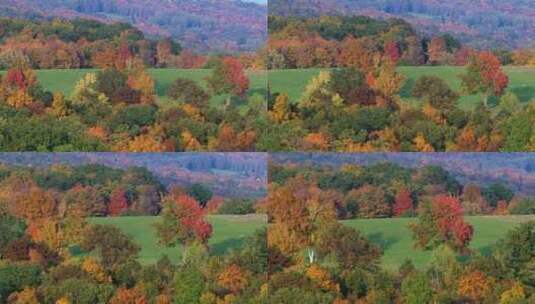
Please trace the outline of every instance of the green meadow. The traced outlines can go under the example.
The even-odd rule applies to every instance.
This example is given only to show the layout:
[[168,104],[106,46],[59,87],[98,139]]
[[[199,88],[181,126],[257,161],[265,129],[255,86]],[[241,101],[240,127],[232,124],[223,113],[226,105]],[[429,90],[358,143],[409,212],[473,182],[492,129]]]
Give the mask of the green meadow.
[[[247,71],[251,83],[250,84],[249,97],[257,94],[265,96],[267,92],[268,79],[271,92],[284,92],[288,94],[293,102],[297,102],[301,96],[308,82],[322,70],[320,69],[300,69],[296,70]],[[441,66],[437,67],[425,66],[423,67],[400,67],[399,71],[405,75],[405,83],[400,92],[402,99],[411,104],[417,105],[416,101],[410,97],[410,93],[415,82],[420,77],[426,75],[436,75],[443,78],[456,91],[461,92],[461,84],[458,76],[463,73],[464,67]],[[205,69],[149,69],[149,73],[154,77],[156,91],[160,105],[167,106],[173,103],[165,96],[167,89],[176,78],[181,77],[195,80],[204,85],[204,80],[212,71]],[[39,80],[47,90],[64,92],[67,96],[71,95],[77,82],[87,73],[98,71],[93,69],[72,69],[68,70],[37,70],[36,73]],[[504,67],[510,78],[510,84],[508,90],[516,94],[522,103],[535,102],[535,68],[519,67]],[[472,109],[483,97],[476,95],[463,95],[458,102],[462,109]],[[210,102],[215,106],[221,104],[226,100],[228,96],[214,96]]]
[[[360,231],[373,243],[381,247],[383,251],[382,264],[385,269],[395,271],[406,259],[410,259],[418,267],[424,267],[431,261],[433,252],[413,248],[412,232],[408,226],[417,219],[411,218],[389,218],[387,219],[360,219],[343,221],[344,224]],[[139,255],[139,261],[144,264],[154,263],[165,254],[174,262],[180,261],[181,251],[180,247],[166,247],[159,244],[154,225],[161,218],[147,216],[145,217],[119,217],[93,218],[89,221],[94,224],[114,225],[131,237],[142,249]],[[256,230],[267,226],[267,218],[263,215],[247,215],[243,216],[223,215],[213,215],[208,218],[213,227],[213,233],[209,243],[212,252],[217,255],[223,255],[231,249],[236,249],[240,247],[246,237],[252,235]],[[499,239],[505,236],[507,232],[519,224],[531,220],[535,220],[535,216],[472,216],[465,219],[474,226],[474,236],[470,247],[475,253],[488,254]]]
[[[145,264],[152,264],[158,261],[163,255],[167,255],[172,262],[180,261],[181,251],[180,247],[167,247],[159,244],[154,224],[161,219],[156,216],[141,216],[139,217],[118,217],[90,218],[91,224],[113,225],[119,228],[141,247],[139,258],[140,263]],[[253,234],[257,230],[265,226],[267,222],[267,218],[263,215],[258,215],[254,214],[241,216],[227,215],[213,215],[208,217],[209,222],[213,225],[213,232],[209,242],[210,247],[213,253],[217,255],[224,255],[231,249],[239,249],[245,238]]]
[[[402,99],[412,104],[416,104],[415,100],[411,99],[410,93],[414,84],[419,77],[426,75],[435,75],[444,79],[452,88],[460,93],[461,89],[461,82],[458,76],[464,72],[464,67],[438,66],[439,67],[426,66],[422,67],[400,67],[399,70],[405,77],[405,83],[400,93]],[[287,93],[292,101],[297,102],[301,96],[308,82],[322,70],[320,69],[298,69],[296,70],[271,70],[268,74],[270,88],[272,92],[282,92]],[[510,79],[510,84],[508,90],[516,94],[522,103],[535,102],[535,68],[517,67],[506,67],[504,68]],[[482,96],[472,95],[465,95],[460,98],[459,103],[460,107],[464,109],[472,109],[478,102],[482,100]]]
[[[199,82],[204,86],[204,80],[211,72],[211,70],[203,69],[148,69],[149,72],[155,81],[155,89],[161,106],[165,106],[173,103],[167,99],[166,94],[167,89],[178,77],[191,79]],[[99,71],[94,69],[64,69],[62,70],[36,70],[37,77],[40,83],[48,90],[54,92],[59,91],[63,92],[66,96],[71,96],[76,84],[85,74]],[[258,94],[264,96],[267,92],[267,73],[264,71],[248,71],[247,73],[250,80],[250,89],[248,95],[251,96]],[[216,96],[210,101],[214,105],[221,104],[229,96]]]
[[[417,219],[411,218],[390,218],[386,219],[360,219],[343,221],[344,224],[360,231],[373,243],[379,245],[383,250],[382,264],[386,269],[394,271],[407,259],[411,259],[416,267],[422,267],[427,265],[432,259],[432,251],[424,251],[413,247],[412,232],[408,226]],[[507,232],[519,224],[531,220],[535,220],[535,216],[531,215],[529,216],[478,216],[466,217],[466,219],[474,228],[474,235],[470,247],[473,251],[483,254],[488,254],[499,239],[505,236]]]

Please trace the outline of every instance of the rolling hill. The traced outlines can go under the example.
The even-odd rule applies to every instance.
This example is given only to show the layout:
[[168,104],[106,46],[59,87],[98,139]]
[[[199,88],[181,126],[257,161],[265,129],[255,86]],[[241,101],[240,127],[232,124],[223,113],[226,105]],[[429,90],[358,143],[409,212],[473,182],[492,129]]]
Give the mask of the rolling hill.
[[235,0],[91,0],[0,0],[0,16],[20,17],[33,19],[38,18],[88,18],[107,22],[118,21],[127,22],[132,24],[150,36],[170,36],[181,42],[185,47],[193,48],[197,51],[224,51],[233,52],[254,50],[263,45],[267,35],[266,21],[267,9],[266,5],[256,2]]
[[535,7],[532,0],[456,0],[450,1],[428,0],[335,0],[331,1],[311,0],[271,0],[269,4],[269,13],[273,15],[309,17],[323,15],[364,15],[383,18],[400,17],[415,25],[423,34],[442,32],[452,34],[471,46],[479,48],[515,48],[535,46]]

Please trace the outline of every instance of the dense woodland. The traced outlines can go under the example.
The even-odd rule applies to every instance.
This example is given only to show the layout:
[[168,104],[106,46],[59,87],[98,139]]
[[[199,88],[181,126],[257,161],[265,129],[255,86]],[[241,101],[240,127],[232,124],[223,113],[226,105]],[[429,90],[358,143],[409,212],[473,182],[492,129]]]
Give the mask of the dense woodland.
[[[268,231],[270,299],[272,303],[403,303],[531,303],[535,294],[533,254],[535,222],[531,221],[513,229],[484,255],[470,249],[470,243],[476,231],[464,218],[464,214],[505,214],[525,208],[533,213],[533,198],[518,199],[503,185],[462,185],[439,167],[425,167],[413,170],[386,163],[367,167],[347,165],[337,170],[324,167],[272,166],[269,193],[263,205],[268,212],[270,224]],[[380,261],[382,249],[370,241],[360,232],[343,224],[338,220],[355,217],[372,218],[390,216],[414,216],[418,218],[411,224],[415,248],[434,252],[430,264],[422,268],[416,268],[409,259],[396,272],[382,269]]]
[[[270,15],[268,25],[269,31],[267,65],[270,69],[329,67],[343,67],[354,66],[357,62],[364,63],[372,59],[376,54],[383,54],[389,57],[399,65],[419,66],[424,65],[452,65],[463,66],[468,63],[469,55],[476,50],[463,43],[453,35],[438,31],[429,35],[425,35],[417,31],[413,25],[401,18],[377,19],[366,16],[323,16],[315,18],[293,17],[285,17]],[[514,50],[487,48],[493,52],[503,65],[535,65],[535,50],[526,48],[519,48]]]
[[[298,100],[290,100],[286,92],[271,91],[268,102],[269,117],[273,124],[268,131],[273,137],[271,151],[301,150],[362,152],[379,151],[534,151],[535,135],[533,127],[535,111],[532,105],[521,104],[514,93],[507,91],[509,78],[502,68],[500,58],[492,52],[467,49],[451,36],[434,37],[426,46],[407,23],[401,20],[379,21],[365,17],[322,17],[318,19],[303,19],[272,17],[269,47],[268,66],[284,68],[307,67],[338,67],[322,71],[310,81]],[[410,94],[418,103],[417,107],[404,102],[399,95],[406,78],[395,68],[404,61],[414,64],[452,64],[457,56],[466,71],[459,77],[462,83],[462,91],[456,92],[439,76],[423,76],[415,81]],[[460,95],[473,95],[475,110],[463,110],[458,106]]]
[[[104,303],[261,303],[266,296],[264,284],[266,280],[267,250],[264,231],[259,231],[246,239],[240,249],[234,249],[223,256],[215,256],[207,245],[214,229],[205,216],[210,213],[247,214],[254,212],[254,201],[242,199],[214,197],[210,189],[199,183],[188,187],[174,186],[167,189],[145,168],[114,169],[100,165],[75,166],[57,165],[46,169],[33,169],[3,166],[0,171],[0,303],[81,303],[85,304]],[[161,244],[181,250],[183,259],[175,265],[165,256],[153,265],[142,265],[136,260],[141,247],[116,226],[91,224],[87,217],[149,215],[162,216],[154,228]]]
[[396,62],[403,65],[421,65],[425,64],[442,65],[464,65],[466,61],[466,55],[469,50],[453,37],[449,35],[438,36],[431,39],[421,37],[410,24],[402,19],[390,19],[385,21],[364,16],[350,17],[333,17],[325,16],[318,18],[304,18],[269,16],[268,67],[272,69],[291,68],[334,67],[351,66],[356,59],[364,61],[372,59],[367,57],[372,56],[376,53],[384,52]]
[[324,166],[301,165],[288,163],[281,165],[272,162],[269,172],[269,180],[271,184],[282,185],[288,183],[293,179],[303,179],[317,188],[319,192],[328,197],[334,202],[338,219],[366,218],[408,217],[416,215],[420,205],[430,197],[440,195],[448,195],[458,198],[465,215],[480,215],[535,214],[535,197],[517,194],[506,184],[498,182],[487,184],[477,184],[473,182],[461,183],[454,175],[438,165],[432,165],[416,168],[410,168],[387,162],[380,162],[372,165],[354,165],[347,163],[338,167]]
[[[180,43],[170,38],[146,38],[144,33],[128,23],[103,23],[95,20],[79,19],[68,20],[62,19],[42,19],[33,20],[10,18],[0,18],[0,69],[6,69],[23,62],[36,69],[53,69],[100,68],[108,67],[126,56],[136,56],[146,67],[173,68],[211,68],[217,56],[201,55],[190,49],[183,48]],[[249,67],[257,67],[261,63],[253,54],[243,53],[241,62]]]
[[69,19],[80,18],[110,22],[122,21],[132,24],[141,30],[148,36],[169,36],[182,42],[186,47],[203,52],[235,52],[254,51],[264,43],[266,35],[266,22],[267,6],[248,1],[174,0],[131,0],[127,1],[113,0],[11,0],[0,3],[0,16],[36,19],[47,19],[54,18]]
[[[0,165],[0,187],[4,192],[4,199],[14,208],[31,208],[23,206],[29,204],[29,200],[39,197],[49,198],[54,201],[49,203],[55,205],[54,209],[61,209],[63,213],[71,209],[82,217],[127,216],[147,216],[160,214],[163,205],[162,200],[168,195],[187,195],[195,199],[206,212],[214,214],[246,214],[255,213],[255,199],[251,197],[245,197],[226,196],[215,194],[209,184],[199,183],[175,183],[166,185],[161,182],[161,178],[144,167],[114,168],[99,164],[91,164],[75,166],[64,164],[55,164],[48,167],[29,167]],[[34,202],[38,205],[43,203]]]
[[186,186],[196,183],[203,184],[210,188],[215,196],[230,197],[256,198],[265,196],[266,191],[267,169],[264,154],[248,153],[157,153],[58,153],[20,152],[18,153],[0,153],[0,162],[13,166],[26,167],[44,168],[60,164],[70,166],[77,166],[99,164],[107,167],[125,170],[134,167],[142,167],[148,170],[167,188],[177,184]]
[[385,19],[395,17],[404,19],[413,24],[418,31],[430,35],[441,32],[450,33],[459,38],[465,43],[474,47],[487,49],[498,48],[510,49],[535,46],[535,39],[533,15],[535,11],[533,4],[530,0],[483,0],[479,1],[463,0],[450,1],[428,0],[339,0],[333,1],[311,0],[271,0],[269,4],[269,13],[274,15],[289,16],[314,17],[329,15],[347,16],[364,14]]
[[422,167],[431,166],[440,167],[461,184],[470,183],[480,185],[503,184],[518,196],[535,196],[535,156],[531,153],[468,153],[464,152],[454,153],[326,153],[293,153],[282,153],[270,154],[270,161],[279,166],[293,167],[291,166],[305,167],[309,166],[330,168],[334,171],[347,164],[363,167],[372,167],[377,164],[388,163],[398,167],[415,170]]

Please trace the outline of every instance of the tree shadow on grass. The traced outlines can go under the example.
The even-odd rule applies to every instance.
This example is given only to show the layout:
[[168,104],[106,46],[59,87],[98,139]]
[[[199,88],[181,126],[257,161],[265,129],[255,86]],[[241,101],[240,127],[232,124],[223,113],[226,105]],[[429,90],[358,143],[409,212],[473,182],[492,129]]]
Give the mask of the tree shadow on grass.
[[495,246],[493,245],[487,245],[478,249],[479,253],[484,256],[490,256],[495,248]]
[[252,88],[254,89],[249,89],[247,93],[249,97],[250,96],[259,95],[265,97],[267,97],[267,89],[263,88]]
[[220,256],[225,254],[231,249],[236,249],[240,248],[243,244],[245,238],[233,238],[231,239],[226,239],[223,241],[216,243],[211,246],[213,254]]
[[407,78],[403,86],[400,90],[399,95],[400,97],[405,99],[407,98],[411,98],[412,96],[412,90],[415,84],[415,80],[411,78]]
[[[492,253],[495,247],[494,245],[487,245],[480,248],[478,248],[473,250],[473,253],[478,254],[484,257],[489,257]],[[468,262],[473,258],[472,256],[467,254],[468,255],[459,255],[457,258],[458,261],[464,263]]]
[[510,89],[510,91],[516,95],[522,103],[531,101],[535,96],[535,87],[533,86],[523,86],[519,87],[515,87]]
[[88,254],[78,245],[73,245],[68,247],[69,254],[73,256],[82,256],[86,254]]
[[256,89],[252,89],[248,90],[247,95],[243,97],[237,96],[228,96],[226,95],[222,100],[223,103],[226,103],[229,99],[230,97],[230,104],[234,107],[236,107],[249,106],[253,96],[260,97],[267,103],[267,90],[265,89],[258,88]]
[[371,243],[372,243],[379,246],[384,251],[390,248],[391,246],[399,241],[399,239],[394,237],[387,237],[381,232],[375,232],[377,233],[372,233],[367,236]]
[[163,97],[167,95],[167,91],[170,85],[169,83],[164,83],[156,81],[154,87],[156,95],[160,97]]
[[493,108],[499,105],[500,99],[499,97],[495,96],[489,96],[487,102],[488,107]]

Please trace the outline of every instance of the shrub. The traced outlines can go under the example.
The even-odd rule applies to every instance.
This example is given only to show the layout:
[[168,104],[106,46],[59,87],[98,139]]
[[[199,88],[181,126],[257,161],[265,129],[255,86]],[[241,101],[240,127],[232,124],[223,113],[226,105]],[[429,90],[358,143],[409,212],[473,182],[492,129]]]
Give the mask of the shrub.
[[196,82],[190,79],[179,78],[167,89],[167,95],[172,99],[176,100],[180,102],[187,103],[194,105],[198,107],[205,107],[207,104],[210,97]]
[[405,303],[431,303],[433,298],[433,293],[429,281],[425,275],[417,272],[414,272],[409,275],[402,283],[401,289],[403,298]]
[[526,215],[535,214],[535,199],[531,198],[522,198],[524,199],[520,199],[512,201],[509,206],[509,213],[513,215]]
[[31,151],[48,152],[52,151],[56,152],[75,151],[97,151],[104,150],[104,146],[97,139],[91,138],[85,135],[85,127],[75,118],[63,119],[59,120],[54,117],[34,117],[27,119],[18,116],[7,121],[0,129],[0,151]]
[[109,98],[113,98],[118,90],[126,86],[127,80],[127,76],[123,73],[118,70],[114,69],[106,69],[98,72],[97,75],[96,87],[98,91],[105,94]]
[[212,198],[213,194],[211,190],[206,186],[202,184],[196,183],[198,184],[194,184],[187,189],[187,194],[196,200],[203,208],[206,207],[207,202]]
[[[134,133],[138,131],[139,127],[151,125],[156,121],[157,108],[151,105],[132,105],[134,106],[129,106],[122,109],[115,114],[108,123],[108,127],[115,132],[119,130],[126,131],[130,133]],[[130,135],[136,135],[135,133]]]
[[117,102],[129,104],[135,104],[140,102],[141,100],[141,93],[137,90],[132,89],[128,87],[123,87],[119,89],[114,93],[113,99]]
[[4,303],[9,295],[14,292],[20,291],[26,287],[36,287],[41,281],[41,271],[39,266],[25,263],[13,263],[4,266],[0,266],[0,302]]
[[221,206],[218,210],[218,214],[230,214],[241,215],[255,213],[254,205],[254,201],[249,199],[234,199],[232,200],[226,200]]

